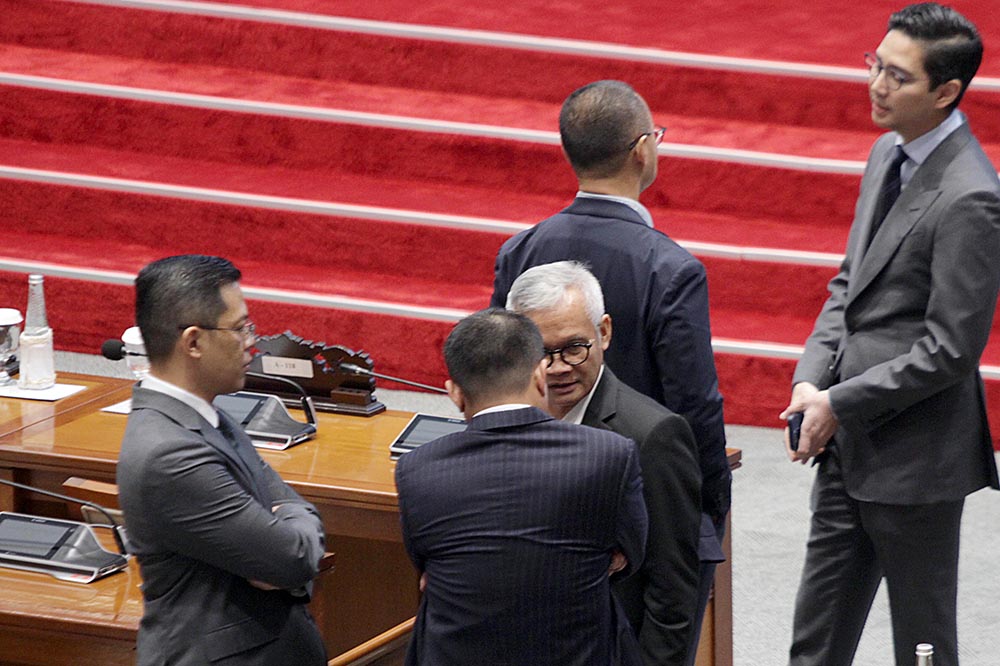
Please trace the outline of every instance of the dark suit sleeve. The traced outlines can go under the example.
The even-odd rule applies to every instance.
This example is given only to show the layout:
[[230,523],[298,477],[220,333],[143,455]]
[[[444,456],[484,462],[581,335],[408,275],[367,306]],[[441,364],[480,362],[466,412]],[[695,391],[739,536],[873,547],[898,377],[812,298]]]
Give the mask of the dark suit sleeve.
[[412,454],[401,456],[397,462],[395,474],[400,517],[401,532],[405,549],[418,572],[424,573],[426,558],[419,550],[413,538],[408,520],[409,514],[408,506],[409,496],[407,480],[407,475],[409,468],[408,463],[413,459],[406,457]]
[[648,530],[648,516],[643,497],[643,488],[640,470],[638,450],[634,443],[629,442],[629,450],[621,482],[621,486],[616,536],[616,547],[623,553],[627,560],[627,567],[615,575],[614,579],[619,580],[635,573],[642,565]]
[[641,444],[640,452],[645,500],[651,525],[643,569],[645,614],[642,622],[639,639],[645,662],[649,664],[683,664],[690,630],[697,609],[700,564],[698,551],[701,514],[701,478],[693,434],[684,419],[672,414],[656,426]]
[[809,382],[821,389],[829,388],[836,379],[836,353],[845,332],[844,314],[852,270],[851,259],[866,227],[858,222],[865,189],[871,187],[873,156],[877,149],[877,144],[869,158],[860,186],[859,198],[855,208],[855,216],[850,232],[845,255],[838,272],[828,285],[829,295],[817,319],[812,332],[806,342],[803,354],[796,366],[792,383]]
[[708,305],[708,287],[704,265],[691,257],[673,273],[673,277],[658,295],[656,317],[651,317],[648,338],[653,341],[653,349],[668,408],[684,417],[691,426],[699,452],[699,463],[703,476],[702,509],[717,521],[729,510],[731,477],[726,455],[722,397],[719,392],[711,339]]
[[317,511],[299,498],[276,513],[256,500],[237,482],[219,454],[198,439],[180,439],[163,446],[154,464],[147,471],[144,502],[147,506],[156,507],[159,538],[167,550],[201,561],[249,580],[261,581],[283,589],[302,587],[316,575],[323,552],[324,530]]
[[509,275],[510,270],[507,264],[509,260],[505,251],[506,245],[499,250],[496,258],[494,272],[494,287],[489,306],[494,307],[505,308],[507,296],[514,278]]

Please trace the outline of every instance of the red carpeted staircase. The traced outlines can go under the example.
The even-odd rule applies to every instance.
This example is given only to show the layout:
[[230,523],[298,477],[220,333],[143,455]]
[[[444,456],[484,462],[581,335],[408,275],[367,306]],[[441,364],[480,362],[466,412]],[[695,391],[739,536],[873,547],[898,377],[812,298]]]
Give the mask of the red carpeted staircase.
[[[715,343],[728,423],[774,426],[787,399],[791,369],[823,300],[846,240],[861,167],[877,131],[870,125],[860,54],[876,45],[893,4],[842,10],[834,20],[844,28],[835,41],[798,2],[765,17],[729,2],[686,3],[664,18],[659,2],[583,3],[539,9],[479,2],[424,3],[291,0],[191,2],[184,0],[0,0],[0,215],[5,243],[0,253],[0,305],[23,307],[29,270],[49,274],[47,297],[58,348],[90,352],[132,323],[131,277],[145,262],[168,254],[196,252],[226,255],[242,269],[253,316],[265,334],[290,329],[305,337],[367,350],[380,371],[438,384],[445,378],[439,347],[454,321],[488,303],[495,252],[507,237],[568,204],[576,185],[559,149],[556,123],[559,106],[569,91],[593,79],[618,77],[635,85],[668,131],[657,181],[642,197],[661,229],[691,249],[708,267]],[[991,157],[1000,155],[1000,63],[988,63],[963,106]],[[983,360],[994,421],[1000,414],[1000,336],[994,336]],[[956,3],[979,23],[987,39],[1000,36],[1000,20]],[[788,41],[765,31],[794,30]]]

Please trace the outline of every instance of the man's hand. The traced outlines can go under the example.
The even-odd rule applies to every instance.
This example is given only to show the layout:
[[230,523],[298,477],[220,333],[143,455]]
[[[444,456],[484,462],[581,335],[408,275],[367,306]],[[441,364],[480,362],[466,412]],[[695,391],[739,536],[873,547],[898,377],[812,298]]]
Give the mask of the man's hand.
[[628,563],[626,556],[621,552],[617,550],[612,551],[611,562],[608,569],[608,575],[610,576],[626,568]]
[[787,455],[791,461],[805,463],[810,459],[824,452],[827,444],[836,432],[838,423],[830,404],[829,392],[825,390],[821,391],[813,384],[806,382],[800,382],[793,387],[790,403],[778,417],[784,420],[797,411],[804,414],[798,451],[792,451],[790,447],[788,427],[784,433],[784,441]]

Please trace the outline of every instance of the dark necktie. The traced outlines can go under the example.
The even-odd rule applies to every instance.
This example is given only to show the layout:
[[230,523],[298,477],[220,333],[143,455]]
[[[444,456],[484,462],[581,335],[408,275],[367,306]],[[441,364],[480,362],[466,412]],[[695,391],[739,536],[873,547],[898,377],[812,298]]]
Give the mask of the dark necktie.
[[900,194],[901,186],[901,167],[908,157],[899,144],[897,145],[891,162],[888,167],[883,181],[872,222],[868,243],[870,245],[885,218]]

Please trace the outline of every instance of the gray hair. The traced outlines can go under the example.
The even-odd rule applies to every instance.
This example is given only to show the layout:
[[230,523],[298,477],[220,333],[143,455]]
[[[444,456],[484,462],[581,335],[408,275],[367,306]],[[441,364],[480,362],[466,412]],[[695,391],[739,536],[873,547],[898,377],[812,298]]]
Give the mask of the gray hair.
[[568,289],[577,289],[583,297],[585,310],[595,329],[599,329],[600,323],[605,311],[603,293],[599,282],[583,263],[572,261],[561,261],[533,267],[521,274],[513,283],[507,295],[506,309],[523,314],[555,307],[566,301]]

